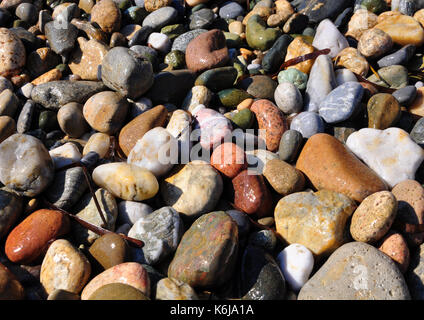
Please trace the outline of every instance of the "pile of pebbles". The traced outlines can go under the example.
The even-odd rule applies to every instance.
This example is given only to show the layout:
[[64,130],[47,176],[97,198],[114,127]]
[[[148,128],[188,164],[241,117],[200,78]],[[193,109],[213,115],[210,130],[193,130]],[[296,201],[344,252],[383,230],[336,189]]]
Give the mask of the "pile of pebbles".
[[424,0],[185,0],[1,0],[0,11],[0,299],[57,300],[166,300],[241,299],[245,300],[372,299],[424,299],[424,52]]

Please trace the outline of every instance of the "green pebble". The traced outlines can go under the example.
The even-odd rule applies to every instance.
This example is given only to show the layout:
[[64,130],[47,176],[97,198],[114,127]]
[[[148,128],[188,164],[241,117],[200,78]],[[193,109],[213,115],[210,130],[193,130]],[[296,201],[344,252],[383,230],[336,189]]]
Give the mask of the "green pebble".
[[252,98],[252,96],[245,91],[241,89],[232,88],[230,89],[226,89],[221,91],[217,93],[218,97],[219,100],[222,105],[228,108],[234,108],[245,99]]
[[183,69],[185,65],[185,54],[181,51],[177,50],[173,50],[166,55],[164,61],[166,64],[170,66],[174,69]]
[[262,19],[259,15],[255,14],[248,20],[246,28],[246,38],[248,45],[252,48],[264,51],[270,49],[274,43],[281,34],[281,31],[277,28],[267,28],[266,22]]
[[226,40],[226,44],[228,48],[239,48],[243,45],[243,41],[239,35],[232,33],[228,32],[224,32],[224,35]]
[[162,33],[168,36],[169,39],[172,40],[176,38],[182,34],[186,33],[189,30],[182,24],[173,24],[175,25],[170,25],[166,26],[161,29],[161,33]]
[[384,67],[378,70],[377,72],[384,81],[379,80],[374,74],[368,78],[368,80],[378,85],[385,87],[389,87],[393,89],[400,89],[408,85],[409,81],[408,70],[404,66],[398,65],[391,65],[393,66]]
[[240,64],[242,63],[235,62],[233,65],[237,72],[237,76],[235,81],[237,82],[239,78],[246,74],[247,73],[247,69],[246,65]]
[[195,82],[195,85],[202,85],[207,87],[211,90],[215,92],[232,87],[238,75],[238,70],[234,67],[222,67],[213,69],[204,72],[198,76]]
[[230,120],[242,129],[248,129],[252,127],[254,119],[253,113],[250,111],[251,110],[247,108],[239,111],[237,110],[230,113]]
[[57,115],[57,113],[49,110],[45,110],[40,113],[38,122],[39,128],[46,132],[49,132],[54,130],[58,128]]
[[295,85],[299,90],[303,90],[307,88],[306,87],[308,79],[308,75],[297,69],[291,68],[286,70],[281,71],[278,75],[278,83],[280,84],[284,82],[289,82]]

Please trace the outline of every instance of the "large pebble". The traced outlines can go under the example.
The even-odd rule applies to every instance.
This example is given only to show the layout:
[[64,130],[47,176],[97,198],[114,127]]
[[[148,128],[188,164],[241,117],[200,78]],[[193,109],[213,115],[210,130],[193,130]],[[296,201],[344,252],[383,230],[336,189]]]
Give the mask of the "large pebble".
[[204,215],[196,220],[183,236],[168,270],[168,278],[175,278],[184,282],[195,288],[198,287],[209,287],[222,285],[231,279],[235,266],[237,256],[238,244],[238,228],[236,222],[227,214],[221,211],[217,211]]
[[198,217],[198,216],[212,211],[217,204],[221,196],[223,189],[223,182],[219,173],[209,164],[200,160],[196,160],[187,164],[183,167],[179,168],[163,181],[160,189],[162,197],[167,206],[171,206],[182,215],[191,219]]
[[91,271],[91,265],[85,256],[67,240],[63,239],[60,239],[53,242],[48,249],[41,266],[40,281],[44,288],[48,294],[52,293],[55,289],[61,289],[78,294],[83,288],[89,279]]
[[415,178],[415,173],[418,168],[424,159],[424,152],[409,136],[404,130],[397,128],[390,128],[383,130],[365,128],[358,131],[348,137],[346,144],[352,152],[362,160],[392,187],[402,181]]
[[413,18],[409,16],[403,15],[394,15],[392,16],[387,16],[374,27],[377,29],[379,29],[387,33],[392,39],[394,43],[404,46],[410,44],[420,47],[424,42],[424,30],[418,21]]
[[0,144],[0,163],[3,163],[0,167],[0,180],[4,185],[20,194],[27,196],[35,196],[39,194],[52,182],[54,175],[54,167],[53,162],[47,150],[40,140],[32,136],[21,134],[14,134]]
[[264,168],[263,174],[267,180],[276,192],[284,196],[293,193],[303,191],[305,183],[305,179],[302,173],[298,170],[287,163],[278,159],[274,159],[267,162]]
[[211,156],[211,165],[225,176],[231,179],[238,175],[243,169],[247,168],[247,159],[245,154],[242,148],[237,145],[233,143],[225,142],[214,149],[214,150]]
[[70,225],[69,218],[58,211],[52,210],[42,209],[34,212],[26,218],[17,226],[11,231],[6,240],[5,248],[5,252],[9,260],[15,263],[29,264],[38,258],[44,255],[51,241],[56,239],[64,235],[69,231]]
[[142,249],[144,258],[147,264],[152,265],[160,262],[169,256],[176,250],[184,231],[183,223],[178,213],[171,207],[163,207],[137,220],[128,233],[128,236],[143,241],[144,245]]
[[357,82],[346,82],[329,93],[325,98],[319,105],[319,115],[328,123],[336,123],[344,121],[352,117],[357,109],[362,99],[364,91],[363,87]]
[[358,45],[358,50],[363,56],[367,58],[374,59],[380,57],[386,53],[392,48],[393,44],[392,38],[387,33],[377,28],[373,28],[375,29],[370,29],[364,32],[359,40]]
[[81,294],[81,300],[88,300],[93,293],[102,286],[113,283],[120,283],[129,285],[141,291],[147,298],[150,294],[150,281],[149,276],[145,268],[141,264],[133,262],[127,262],[115,266],[104,271],[95,277],[86,285]]
[[383,130],[393,126],[400,119],[401,115],[401,108],[397,100],[393,95],[383,93],[379,93],[374,95],[369,99],[367,107],[368,117],[368,127],[371,128]]
[[325,128],[324,122],[320,115],[314,112],[309,111],[305,111],[298,114],[293,118],[290,125],[290,129],[299,132],[305,138],[309,138],[316,134],[324,132]]
[[177,10],[173,7],[169,6],[165,6],[151,13],[143,20],[142,24],[143,28],[145,26],[149,26],[154,29],[160,29],[165,26],[168,25],[172,24],[176,19],[178,15],[178,14]]
[[275,208],[274,214],[277,232],[290,244],[296,243],[301,244],[308,248],[315,255],[319,257],[326,256],[330,254],[347,241],[344,231],[348,219],[357,207],[353,200],[342,194],[328,190],[321,190],[315,193],[309,192],[301,192],[292,194],[285,197],[280,200]]
[[349,47],[349,44],[345,37],[343,36],[331,20],[327,19],[321,21],[318,26],[316,32],[312,45],[319,50],[325,49],[329,48],[331,50],[329,54],[330,58],[335,58],[339,53],[341,51],[347,47]]
[[382,238],[389,230],[396,216],[398,207],[398,203],[394,195],[388,191],[382,191],[373,194],[363,200],[353,215],[350,228],[351,236],[357,241],[374,243]]
[[317,134],[308,139],[297,161],[296,168],[302,171],[311,182],[313,186],[319,190],[326,189],[342,193],[359,202],[375,192],[387,190],[386,184],[368,167],[363,163],[337,139],[327,134]]
[[67,104],[60,108],[57,114],[57,119],[61,130],[69,136],[73,138],[78,138],[84,134],[88,130],[89,126],[84,118],[83,112],[83,105],[73,102]]
[[110,163],[96,167],[92,174],[94,182],[98,185],[106,189],[115,196],[124,200],[139,201],[151,198],[158,192],[159,186],[156,177],[149,171],[132,164],[122,163]]
[[353,242],[344,245],[331,255],[325,263],[303,287],[298,296],[298,300],[410,300],[410,294],[406,283],[402,274],[392,260],[376,248],[364,243],[358,242]]
[[289,82],[284,82],[279,84],[275,91],[274,95],[274,99],[278,107],[286,114],[298,113],[302,111],[303,107],[303,99],[301,94],[298,88],[293,84]]
[[125,262],[129,259],[129,254],[130,250],[126,242],[120,235],[111,233],[106,233],[100,237],[90,246],[89,251],[90,254],[104,270],[108,269]]
[[9,77],[18,74],[24,66],[26,61],[26,53],[25,48],[21,40],[12,32],[6,28],[0,28],[0,41],[2,44],[0,51],[0,59],[2,62],[0,68],[0,76]]
[[278,254],[276,258],[280,268],[282,271],[285,279],[289,284],[292,289],[296,292],[298,292],[308,280],[313,268],[314,264],[314,259],[313,255],[309,249],[304,246],[300,244],[295,243],[288,246],[282,251]]
[[119,31],[121,23],[121,13],[116,3],[112,0],[103,0],[96,3],[91,9],[91,22],[97,23],[104,32],[111,33],[115,31]]

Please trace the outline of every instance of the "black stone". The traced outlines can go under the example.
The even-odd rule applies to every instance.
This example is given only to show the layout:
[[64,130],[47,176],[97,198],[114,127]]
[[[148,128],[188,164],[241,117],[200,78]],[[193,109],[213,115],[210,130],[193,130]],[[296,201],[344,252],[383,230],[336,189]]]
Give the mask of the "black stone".
[[289,44],[292,42],[293,38],[288,35],[281,35],[276,41],[269,51],[265,55],[262,61],[262,66],[265,72],[270,73],[277,72],[279,68],[282,64],[284,62]]
[[154,31],[152,27],[148,26],[144,26],[136,32],[128,42],[128,46],[131,47],[137,45],[142,45],[146,44],[148,38],[153,31]]
[[296,7],[297,11],[302,13],[308,16],[311,23],[318,23],[327,18],[333,19],[337,17],[342,11],[348,7],[353,7],[353,0],[303,0],[291,2]]

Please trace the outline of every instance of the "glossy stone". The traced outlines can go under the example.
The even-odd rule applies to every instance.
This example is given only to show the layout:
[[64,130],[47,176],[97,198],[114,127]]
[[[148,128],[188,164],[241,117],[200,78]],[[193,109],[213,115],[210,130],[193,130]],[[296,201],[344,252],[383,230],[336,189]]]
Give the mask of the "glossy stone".
[[126,242],[123,238],[116,234],[111,233],[107,233],[96,240],[95,240],[93,244],[90,246],[89,251],[90,254],[105,270],[125,262],[129,259],[129,248]]

